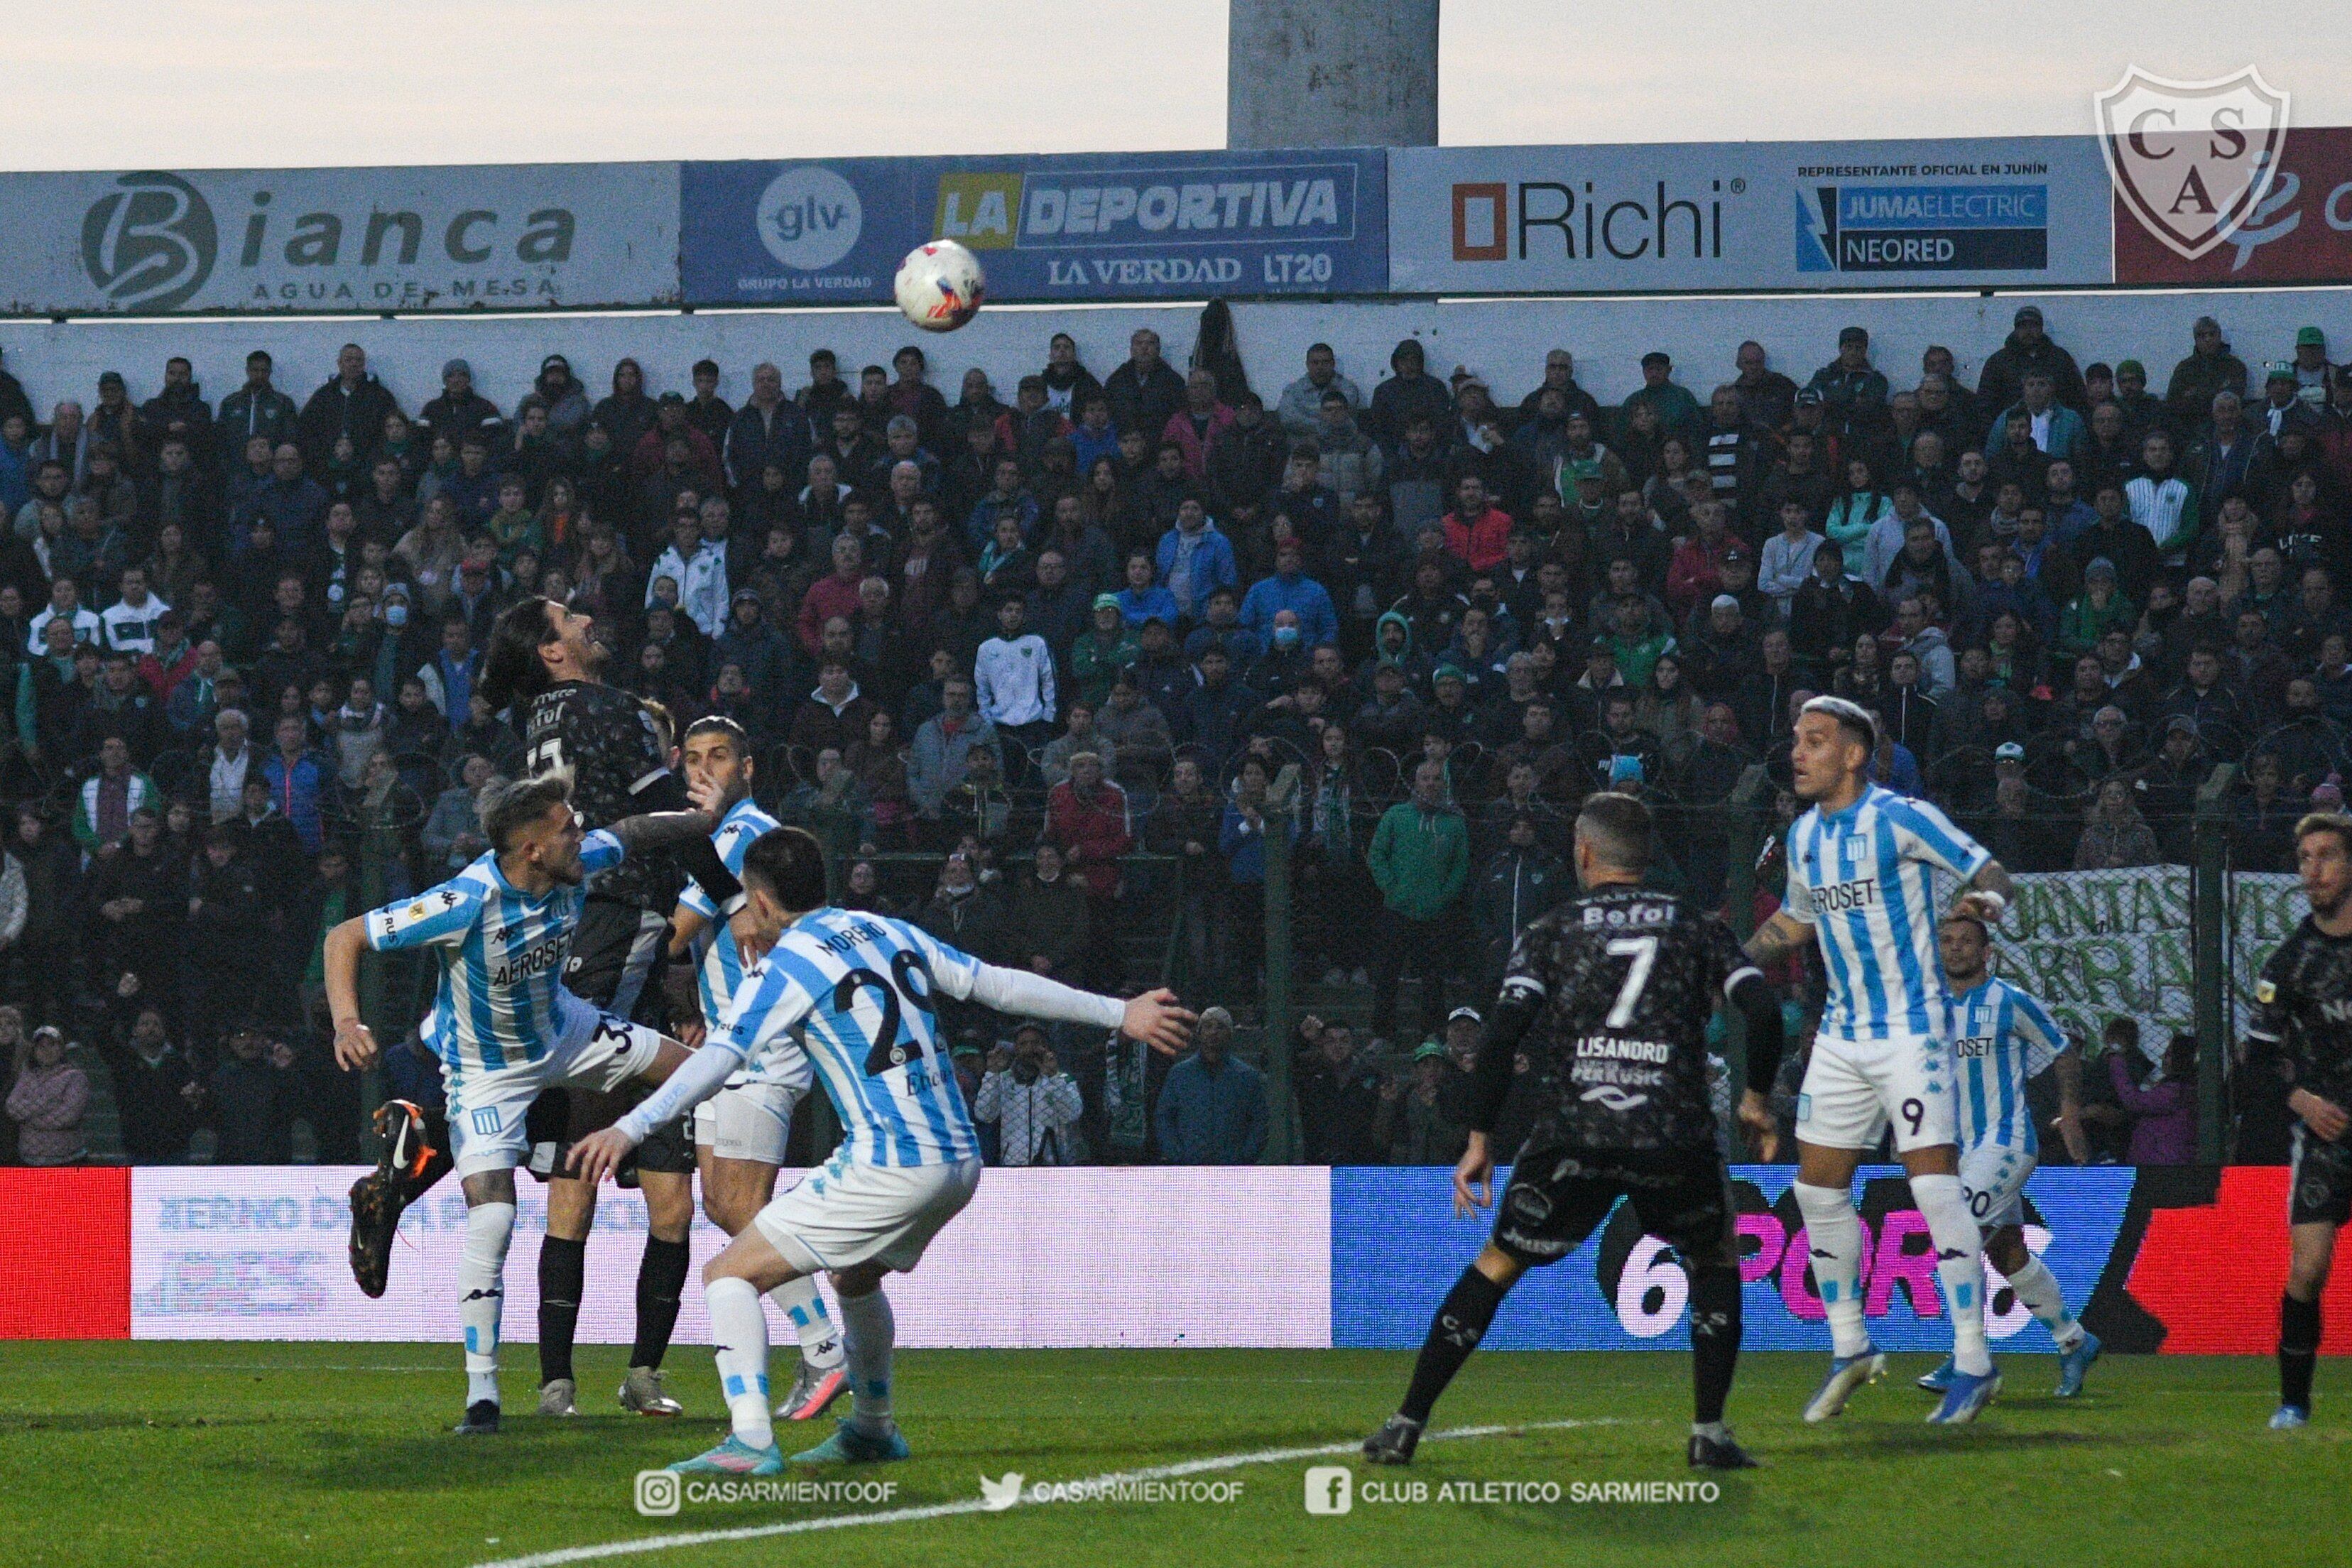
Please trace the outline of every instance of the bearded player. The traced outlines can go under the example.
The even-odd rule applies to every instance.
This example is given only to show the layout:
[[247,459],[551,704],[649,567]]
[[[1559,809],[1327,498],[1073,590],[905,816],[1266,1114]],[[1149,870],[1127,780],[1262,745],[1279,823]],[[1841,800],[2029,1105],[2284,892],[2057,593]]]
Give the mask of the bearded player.
[[[511,708],[529,739],[529,774],[568,773],[572,808],[591,831],[638,813],[676,810],[688,803],[652,714],[635,698],[595,679],[604,656],[588,617],[536,596],[502,611],[494,628],[480,689],[495,709]],[[668,853],[638,856],[597,880],[580,911],[563,980],[569,992],[601,1010],[625,1018],[636,1013],[660,952],[680,859],[719,909],[740,909],[740,888],[706,837],[698,834]],[[530,1167],[550,1184],[546,1232],[539,1257],[541,1414],[561,1416],[574,1414],[573,1342],[583,1286],[585,1241],[594,1217],[595,1191],[563,1175],[560,1152],[572,1137],[609,1121],[624,1103],[604,1093],[554,1086],[530,1108]],[[638,1155],[636,1173],[649,1222],[636,1284],[636,1337],[620,1398],[623,1407],[647,1415],[675,1415],[680,1409],[663,1389],[659,1373],[689,1267],[693,1154],[683,1129],[664,1129]],[[379,1168],[352,1188],[353,1274],[367,1295],[382,1295],[400,1215],[448,1171],[452,1139],[435,1113],[393,1100],[376,1113],[384,1138]]]
[[479,805],[488,851],[456,877],[407,900],[343,921],[328,933],[323,945],[324,986],[335,1026],[334,1056],[344,1070],[362,1069],[378,1059],[375,1041],[358,1016],[358,969],[362,951],[431,950],[439,964],[438,989],[421,1037],[442,1063],[451,1155],[468,1208],[458,1275],[468,1393],[460,1435],[495,1434],[500,1423],[498,1361],[505,1262],[516,1220],[515,1167],[527,1156],[529,1108],[548,1088],[574,1084],[610,1091],[629,1081],[660,1082],[690,1057],[682,1044],[588,1004],[562,984],[592,877],[608,874],[632,855],[708,834],[714,817],[699,811],[636,816],[588,833],[568,804],[569,782],[560,773],[489,788]]
[[2013,886],[2004,868],[1932,805],[1898,795],[1868,781],[1879,730],[1870,712],[1843,698],[1817,697],[1800,710],[1791,748],[1795,793],[1811,806],[1789,830],[1785,901],[1746,944],[1750,959],[1768,967],[1817,942],[1828,974],[1828,998],[1799,1098],[1796,1126],[1800,1167],[1793,1188],[1806,1222],[1811,1264],[1834,1342],[1832,1367],[1803,1412],[1809,1423],[1837,1416],[1857,1389],[1885,1374],[1885,1359],[1868,1338],[1858,1284],[1863,1237],[1851,1188],[1859,1163],[1892,1126],[1895,1144],[1937,1250],[1937,1270],[1953,1324],[1955,1373],[1931,1423],[1972,1421],[2000,1391],[1984,1331],[1980,1238],[1960,1177],[1951,1047],[1944,1036],[1949,1002],[1937,952],[1932,871],[1942,868],[1964,884],[1953,910],[1998,923]]
[[[740,1235],[771,1200],[786,1154],[794,1109],[812,1083],[805,1053],[784,1050],[737,1069],[719,1092],[694,1109],[693,1129],[705,1213],[730,1237]],[[683,742],[684,764],[689,786],[722,812],[713,840],[723,865],[738,877],[750,845],[780,825],[751,799],[756,769],[747,734],[733,720],[714,715],[689,725]],[[793,1388],[776,1408],[779,1416],[802,1421],[819,1415],[847,1390],[841,1336],[812,1278],[800,1275],[767,1293],[793,1326],[803,1356]],[[692,958],[700,1017],[689,1042],[699,1045],[709,1028],[726,1018],[749,963],[734,932],[699,887],[688,888],[672,918],[671,954]]]
[[2310,1420],[2314,1376],[2323,1328],[2321,1296],[2329,1276],[2336,1235],[2352,1217],[2352,816],[2315,812],[2302,818],[2295,827],[2298,869],[2310,912],[2262,966],[2255,989],[2256,1013],[2248,1035],[2253,1050],[2283,1059],[2292,1085],[2286,1104],[2294,1115],[2289,1186],[2289,1272],[2281,1302],[2278,1349],[2281,1401],[2269,1424],[2273,1430],[2302,1429]]

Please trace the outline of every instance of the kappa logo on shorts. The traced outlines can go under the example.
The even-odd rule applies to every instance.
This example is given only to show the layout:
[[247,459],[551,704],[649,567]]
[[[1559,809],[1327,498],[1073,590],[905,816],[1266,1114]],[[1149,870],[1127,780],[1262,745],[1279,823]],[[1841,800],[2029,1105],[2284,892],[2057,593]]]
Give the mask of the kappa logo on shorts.
[[470,1114],[471,1128],[478,1135],[496,1136],[501,1129],[501,1112],[498,1107],[486,1107],[473,1110]]

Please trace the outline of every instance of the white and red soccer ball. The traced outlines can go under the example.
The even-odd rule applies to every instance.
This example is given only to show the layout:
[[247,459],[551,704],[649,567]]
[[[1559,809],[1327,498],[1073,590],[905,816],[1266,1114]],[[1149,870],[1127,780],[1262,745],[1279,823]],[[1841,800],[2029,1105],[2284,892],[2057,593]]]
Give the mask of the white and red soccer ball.
[[953,240],[940,239],[924,244],[908,254],[896,274],[894,291],[898,309],[919,328],[931,331],[951,331],[971,321],[982,306],[986,286],[984,272],[975,255]]

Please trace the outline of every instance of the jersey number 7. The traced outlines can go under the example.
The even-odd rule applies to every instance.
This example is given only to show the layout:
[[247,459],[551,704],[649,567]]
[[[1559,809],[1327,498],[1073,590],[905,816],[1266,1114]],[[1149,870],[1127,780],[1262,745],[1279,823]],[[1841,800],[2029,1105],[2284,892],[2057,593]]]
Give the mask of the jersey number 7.
[[835,1012],[845,1018],[852,1016],[858,992],[870,988],[880,995],[880,1020],[864,1066],[866,1077],[877,1077],[905,1063],[921,1048],[914,1038],[901,1038],[902,1002],[929,1016],[936,1013],[929,974],[919,953],[902,949],[891,959],[892,978],[887,979],[871,969],[860,968],[849,971],[836,983],[832,1002]]
[[1621,1030],[1630,1025],[1656,960],[1659,940],[1655,935],[1612,939],[1606,943],[1605,952],[1612,957],[1622,956],[1631,958],[1628,973],[1606,1020],[1605,1027]]

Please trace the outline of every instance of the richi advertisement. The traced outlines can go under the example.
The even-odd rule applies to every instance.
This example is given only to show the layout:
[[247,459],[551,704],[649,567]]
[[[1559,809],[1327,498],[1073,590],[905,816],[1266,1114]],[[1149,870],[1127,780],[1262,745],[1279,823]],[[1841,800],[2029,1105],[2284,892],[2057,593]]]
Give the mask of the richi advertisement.
[[1399,293],[1583,293],[2094,285],[2110,280],[2107,178],[2095,142],[2085,137],[1811,143],[1690,143],[1395,150],[1390,160],[1391,281]]

